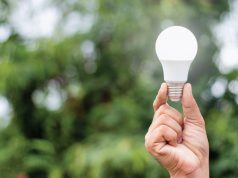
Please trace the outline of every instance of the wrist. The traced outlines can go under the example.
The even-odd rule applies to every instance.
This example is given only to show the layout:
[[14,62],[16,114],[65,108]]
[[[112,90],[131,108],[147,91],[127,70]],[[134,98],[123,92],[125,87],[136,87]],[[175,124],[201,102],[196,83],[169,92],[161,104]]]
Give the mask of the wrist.
[[194,171],[190,173],[180,173],[170,174],[170,178],[209,178],[209,161],[208,159],[202,163],[201,162],[201,166],[197,169]]

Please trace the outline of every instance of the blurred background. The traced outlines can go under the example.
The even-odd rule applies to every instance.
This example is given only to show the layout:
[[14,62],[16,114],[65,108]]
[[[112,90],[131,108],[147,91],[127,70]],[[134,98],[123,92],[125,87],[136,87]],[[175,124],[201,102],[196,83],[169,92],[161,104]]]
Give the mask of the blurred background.
[[193,31],[198,40],[199,47],[197,56],[191,67],[189,74],[189,81],[193,86],[194,94],[200,106],[206,122],[210,146],[210,163],[211,177],[222,178],[238,177],[238,33],[238,1],[215,0],[157,0],[64,0],[0,0],[0,178],[153,178],[165,178],[169,177],[167,173],[146,151],[144,147],[144,137],[153,115],[152,104],[158,89],[163,81],[163,75],[161,66],[155,54],[154,45],[159,32],[170,25],[182,25]]

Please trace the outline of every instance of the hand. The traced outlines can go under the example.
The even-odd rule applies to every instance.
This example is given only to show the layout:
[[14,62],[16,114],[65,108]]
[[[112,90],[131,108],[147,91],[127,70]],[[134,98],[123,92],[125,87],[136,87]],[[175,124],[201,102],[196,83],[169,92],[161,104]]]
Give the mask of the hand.
[[182,102],[184,117],[175,109],[170,106],[166,103],[167,97],[167,85],[163,82],[154,102],[153,106],[155,111],[153,120],[151,124],[145,137],[145,145],[148,151],[167,169],[169,173],[171,178],[209,178],[209,147],[205,127],[205,123],[195,100],[192,94],[192,89],[190,84],[185,84],[182,98]]

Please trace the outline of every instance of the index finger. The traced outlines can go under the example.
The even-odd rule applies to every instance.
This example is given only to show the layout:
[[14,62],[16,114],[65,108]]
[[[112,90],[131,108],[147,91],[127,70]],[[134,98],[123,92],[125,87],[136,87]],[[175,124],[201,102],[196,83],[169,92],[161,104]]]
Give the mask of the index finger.
[[166,83],[162,83],[157,95],[153,103],[153,106],[155,112],[161,105],[162,105],[166,103],[167,99],[167,85]]

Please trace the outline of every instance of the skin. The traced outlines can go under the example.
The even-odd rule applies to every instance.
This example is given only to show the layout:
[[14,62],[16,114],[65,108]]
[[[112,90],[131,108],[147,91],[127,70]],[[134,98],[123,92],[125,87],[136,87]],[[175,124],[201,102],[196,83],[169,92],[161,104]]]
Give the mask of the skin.
[[205,127],[205,123],[197,104],[192,94],[192,88],[190,84],[186,84],[184,87],[182,99],[181,101],[183,109],[183,115],[175,109],[167,104],[167,85],[163,83],[153,103],[154,113],[153,121],[152,122],[145,137],[145,146],[148,152],[156,158],[164,168],[166,168],[169,173],[171,178],[209,178],[209,146]]

